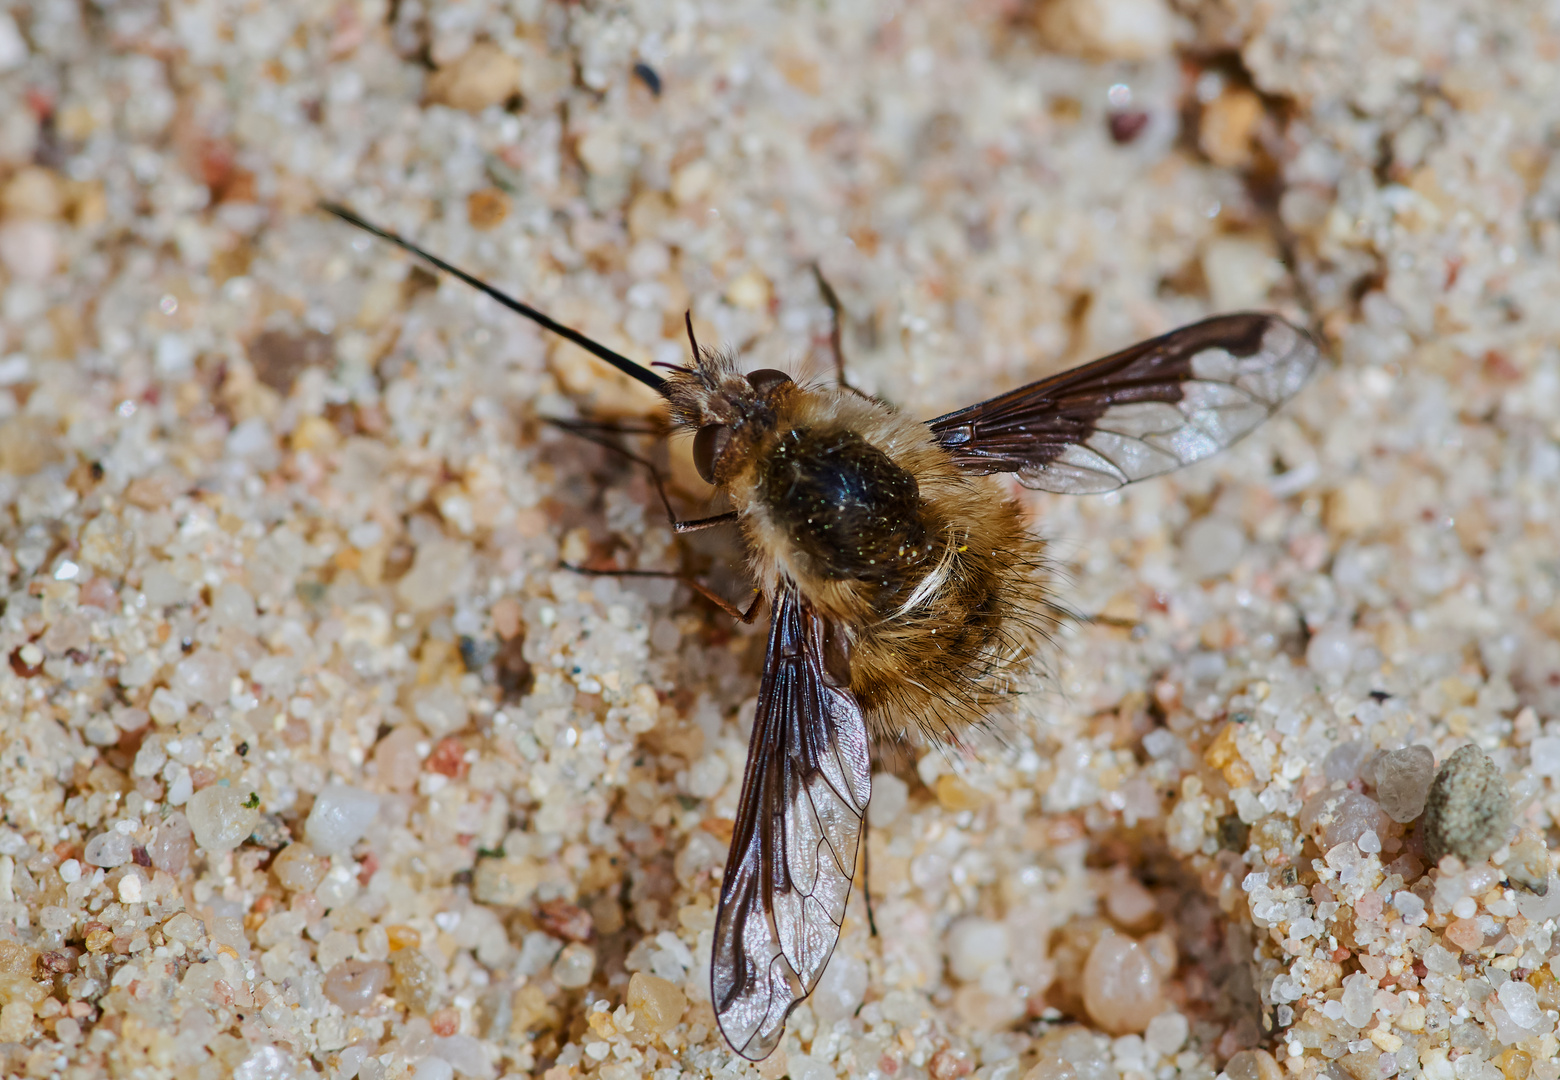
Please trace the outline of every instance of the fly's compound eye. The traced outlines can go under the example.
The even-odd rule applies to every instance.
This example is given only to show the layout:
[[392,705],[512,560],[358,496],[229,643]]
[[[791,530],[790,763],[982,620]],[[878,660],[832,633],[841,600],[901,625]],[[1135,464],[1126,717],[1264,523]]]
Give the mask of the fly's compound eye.
[[729,426],[718,424],[710,424],[700,428],[694,437],[693,450],[693,460],[699,475],[708,483],[715,484],[715,464],[730,440],[731,432]]
[[747,374],[746,378],[759,394],[766,394],[776,387],[792,381],[786,373],[775,369],[758,369]]

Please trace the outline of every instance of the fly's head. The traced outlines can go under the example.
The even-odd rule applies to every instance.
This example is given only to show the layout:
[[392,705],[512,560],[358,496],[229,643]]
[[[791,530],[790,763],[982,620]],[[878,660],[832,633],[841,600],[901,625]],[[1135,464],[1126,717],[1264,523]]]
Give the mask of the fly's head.
[[697,471],[706,482],[719,486],[727,485],[751,458],[752,449],[775,425],[787,399],[799,391],[789,375],[774,369],[762,369],[743,374],[737,372],[731,356],[701,350],[695,367],[679,370],[667,380],[666,392],[675,426],[694,433],[693,456]]

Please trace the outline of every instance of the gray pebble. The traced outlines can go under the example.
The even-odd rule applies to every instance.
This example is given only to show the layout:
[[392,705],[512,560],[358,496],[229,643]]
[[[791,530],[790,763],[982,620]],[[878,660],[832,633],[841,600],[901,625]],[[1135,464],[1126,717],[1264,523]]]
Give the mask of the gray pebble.
[[1501,772],[1491,759],[1475,746],[1469,745],[1454,752],[1441,767],[1431,785],[1422,826],[1425,851],[1433,864],[1449,853],[1469,864],[1484,861],[1506,841],[1513,819],[1509,788]]

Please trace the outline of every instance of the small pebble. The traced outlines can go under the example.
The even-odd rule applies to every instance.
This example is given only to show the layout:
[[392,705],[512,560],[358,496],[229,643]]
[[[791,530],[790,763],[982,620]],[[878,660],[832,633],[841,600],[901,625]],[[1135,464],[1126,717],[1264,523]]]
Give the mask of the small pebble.
[[1169,7],[1161,0],[1053,0],[1037,7],[1039,28],[1047,44],[1059,51],[1094,60],[1116,60],[1141,61],[1166,54],[1173,45],[1173,20]]
[[439,975],[431,960],[418,948],[407,948],[395,952],[390,959],[395,997],[404,1005],[416,1012],[426,1013],[431,1009],[438,989]]
[[469,222],[477,229],[488,230],[495,228],[506,219],[510,210],[511,198],[500,189],[488,187],[470,193],[467,197],[467,214]]
[[0,205],[6,217],[47,220],[59,217],[64,205],[60,179],[52,170],[35,165],[25,167],[17,171],[0,191]]
[[1022,998],[1010,991],[996,992],[989,991],[979,984],[968,984],[959,987],[953,994],[953,1010],[961,1022],[976,1030],[983,1031],[997,1031],[1009,1027],[1023,1015],[1025,1006]]
[[1560,736],[1542,736],[1533,739],[1529,747],[1533,772],[1538,776],[1560,777]]
[[1152,1052],[1162,1057],[1170,1057],[1179,1052],[1189,1036],[1189,1023],[1186,1017],[1178,1012],[1166,1012],[1158,1015],[1149,1022],[1143,1034],[1144,1042]]
[[1473,918],[1468,917],[1457,919],[1448,924],[1443,932],[1445,939],[1455,945],[1464,952],[1472,952],[1482,946],[1484,935]]
[[326,786],[316,797],[305,824],[305,834],[311,847],[321,856],[344,854],[361,838],[378,815],[380,806],[378,797],[372,793],[343,784],[335,783]]
[[1180,544],[1182,565],[1187,575],[1199,581],[1224,576],[1239,563],[1245,548],[1245,533],[1239,523],[1228,518],[1216,514],[1203,517],[1194,522],[1183,532]]
[[1345,978],[1343,982],[1342,1009],[1344,1021],[1356,1027],[1365,1027],[1374,1013],[1374,995],[1376,988],[1375,982],[1367,973],[1356,973]]
[[656,98],[662,94],[662,81],[658,73],[646,63],[639,62],[634,64],[632,71],[651,92]]
[[1543,839],[1531,830],[1526,830],[1510,845],[1509,854],[1502,867],[1511,882],[1529,892],[1541,897],[1546,896],[1549,890],[1549,864],[1548,851]]
[[188,715],[188,703],[180,696],[160,686],[153,694],[148,704],[150,715],[157,723],[165,727],[174,727]]
[[1428,748],[1419,744],[1383,753],[1374,762],[1376,797],[1381,807],[1393,821],[1403,824],[1413,821],[1423,813],[1435,770],[1434,755]]
[[333,966],[324,978],[323,993],[327,999],[349,1014],[360,1013],[369,1007],[390,982],[391,970],[387,962],[350,959]]
[[1354,780],[1359,774],[1360,766],[1366,755],[1368,749],[1359,742],[1351,741],[1339,745],[1331,749],[1323,760],[1323,775],[1328,782]]
[[553,965],[552,974],[554,980],[559,986],[570,989],[581,988],[589,984],[594,973],[596,961],[595,951],[587,945],[580,943],[571,943],[562,949]]
[[1070,1025],[1049,1031],[1037,1041],[1037,1064],[1024,1076],[1024,1080],[1116,1080],[1121,1074],[1113,1063],[1108,1047],[1102,1046],[1100,1037],[1082,1026]]
[[822,1024],[829,1025],[838,1020],[852,1018],[861,1006],[868,988],[869,974],[867,964],[856,956],[844,954],[837,950],[819,980],[809,1001],[815,1015]]
[[734,306],[751,310],[760,310],[768,306],[772,290],[770,283],[763,275],[753,270],[749,270],[735,279],[726,290],[726,299]]
[[567,941],[581,942],[588,941],[594,932],[593,919],[588,910],[560,898],[556,898],[539,904],[535,915],[538,925],[551,936]]
[[987,792],[983,791],[951,772],[938,776],[932,786],[933,793],[944,810],[954,813],[962,811],[979,809],[987,800]]
[[834,1068],[826,1062],[806,1054],[795,1053],[788,1055],[786,1062],[786,1074],[790,1080],[835,1080],[838,1074]]
[[83,860],[93,866],[108,868],[120,866],[130,861],[132,854],[132,842],[129,836],[112,829],[91,838],[84,847]]
[[298,376],[307,368],[326,364],[333,358],[334,344],[329,335],[313,330],[296,333],[280,330],[268,330],[259,335],[248,345],[248,354],[256,376],[261,382],[284,395],[289,393]]
[[399,1040],[403,1051],[409,1058],[420,1058],[431,1052],[435,1037],[432,1030],[431,1022],[427,1017],[415,1016],[408,1020],[401,1032]]
[[470,1035],[452,1034],[435,1038],[432,1051],[435,1056],[449,1062],[457,1073],[470,1077],[490,1077],[495,1074],[492,1065],[478,1040]]
[[1433,863],[1449,853],[1469,864],[1483,861],[1505,843],[1513,820],[1509,787],[1500,771],[1491,759],[1475,746],[1467,745],[1454,752],[1438,771],[1430,788],[1423,821],[1424,848]]
[[1264,234],[1230,234],[1216,237],[1208,241],[1202,254],[1201,265],[1212,302],[1220,309],[1237,309],[1260,306],[1274,285],[1285,279],[1287,272],[1271,243]]
[[213,649],[200,649],[184,659],[176,666],[170,683],[171,689],[187,703],[201,703],[213,706],[219,705],[228,701],[235,672],[231,661],[226,655]]
[[470,546],[462,542],[440,538],[419,544],[411,568],[396,584],[395,591],[404,604],[414,612],[428,611],[443,603],[464,587],[472,571],[472,554]]
[[34,1027],[34,1009],[30,1004],[20,1001],[13,1001],[0,1008],[0,1043],[21,1043],[31,1037]]
[[1150,1021],[1164,1009],[1161,974],[1149,952],[1137,941],[1108,930],[1093,946],[1085,963],[1082,980],[1083,999],[1089,1015],[1098,1026],[1113,1034],[1141,1033]]
[[1104,892],[1104,902],[1107,915],[1118,925],[1129,931],[1139,931],[1147,929],[1154,923],[1158,915],[1158,907],[1153,895],[1124,867],[1118,867],[1109,875]]
[[1501,984],[1496,993],[1501,1005],[1506,1011],[1515,1025],[1530,1030],[1536,1029],[1544,1018],[1544,1011],[1537,1000],[1537,993],[1533,985],[1515,978]]
[[1107,119],[1107,128],[1114,142],[1124,145],[1131,143],[1142,133],[1152,117],[1148,112],[1141,110],[1125,110],[1111,112]]
[[187,913],[180,913],[168,920],[162,927],[164,935],[171,940],[179,941],[188,946],[198,943],[205,935],[205,925]]
[[1255,92],[1241,87],[1231,87],[1203,107],[1198,130],[1198,145],[1213,163],[1222,168],[1242,168],[1250,164],[1253,153],[1253,137],[1263,112],[1262,100]]
[[253,597],[242,585],[230,581],[223,584],[213,596],[212,613],[219,623],[247,632],[252,632],[256,629],[257,619]]
[[1422,898],[1413,893],[1404,890],[1396,893],[1393,898],[1393,906],[1403,917],[1405,924],[1415,926],[1422,924],[1425,920],[1425,904]]
[[955,977],[964,982],[976,981],[987,969],[1004,962],[1009,954],[1011,946],[1006,926],[1002,922],[976,917],[967,917],[956,922],[948,932],[945,948],[949,969]]
[[1242,1050],[1233,1055],[1226,1064],[1225,1071],[1231,1080],[1281,1080],[1283,1073],[1272,1054],[1264,1050]]
[[184,812],[174,811],[167,816],[158,827],[153,839],[147,846],[147,853],[154,868],[175,876],[181,874],[188,865],[194,846],[194,834]]
[[474,868],[471,888],[472,898],[480,903],[508,906],[519,906],[527,902],[540,882],[540,869],[535,861],[526,857],[480,858]]
[[900,778],[890,773],[875,773],[871,782],[871,798],[868,808],[868,823],[874,830],[888,827],[904,809],[908,801],[909,786]]
[[[105,574],[120,577],[127,568],[134,549],[135,533],[113,516],[104,514],[92,519],[83,530],[80,554],[82,561]],[[104,580],[97,590],[107,589],[111,599],[112,587]],[[87,587],[83,587],[83,602],[87,602]]]
[[643,972],[635,972],[630,979],[627,995],[627,1004],[645,1030],[658,1034],[671,1030],[681,1019],[687,1007],[687,999],[678,987],[666,979]]
[[501,104],[519,90],[520,62],[492,42],[478,42],[450,64],[435,72],[428,80],[428,94],[431,100],[462,110],[476,112],[491,106]]
[[270,869],[278,884],[288,891],[306,892],[314,889],[322,879],[327,868],[327,863],[315,854],[310,845],[293,843],[283,848],[272,861]]
[[397,792],[408,792],[415,786],[422,769],[422,759],[418,752],[418,746],[426,737],[419,727],[414,724],[403,724],[396,727],[375,745],[373,758],[379,781],[391,790]]
[[15,278],[25,281],[42,281],[52,274],[59,260],[59,244],[53,223],[33,220],[14,220],[0,225],[0,262]]
[[417,1064],[412,1073],[412,1080],[453,1080],[454,1074],[454,1068],[448,1061],[436,1056],[429,1056],[421,1059]]
[[1332,625],[1323,628],[1314,634],[1308,642],[1305,655],[1307,666],[1319,675],[1345,675],[1351,670],[1356,652],[1352,635],[1346,627]]
[[28,46],[10,12],[0,12],[0,72],[9,72],[21,66],[29,56]]
[[249,793],[230,786],[213,785],[194,793],[186,803],[186,813],[196,844],[209,853],[221,853],[234,849],[252,833],[259,818],[259,810],[250,804]]
[[1320,828],[1320,841],[1325,851],[1340,844],[1360,841],[1372,832],[1377,838],[1387,830],[1388,820],[1375,800],[1348,789],[1342,791],[1325,790],[1312,796],[1302,807],[1297,821],[1303,830],[1310,831]]

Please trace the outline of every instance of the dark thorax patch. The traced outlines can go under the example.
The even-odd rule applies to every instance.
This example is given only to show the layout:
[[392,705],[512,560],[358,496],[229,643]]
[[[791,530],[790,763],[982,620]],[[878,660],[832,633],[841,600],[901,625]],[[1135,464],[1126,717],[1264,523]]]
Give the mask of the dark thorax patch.
[[879,449],[849,430],[818,434],[808,429],[793,429],[781,435],[763,472],[762,495],[777,522],[787,530],[793,543],[813,561],[813,570],[829,578],[879,582],[923,561],[931,550],[916,479]]

